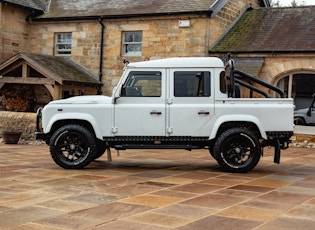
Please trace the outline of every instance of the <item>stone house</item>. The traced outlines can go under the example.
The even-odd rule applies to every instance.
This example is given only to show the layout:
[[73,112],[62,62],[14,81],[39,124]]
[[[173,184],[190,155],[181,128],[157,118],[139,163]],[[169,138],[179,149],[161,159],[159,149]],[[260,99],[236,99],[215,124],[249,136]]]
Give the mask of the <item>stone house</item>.
[[[11,66],[18,66],[23,69],[14,58],[18,52],[23,52],[24,58],[18,60],[26,64],[24,76],[28,76],[27,65],[35,72],[39,72],[41,78],[48,79],[46,83],[41,83],[37,86],[37,91],[42,88],[44,93],[35,93],[37,101],[41,101],[42,95],[48,95],[52,100],[68,96],[73,87],[78,87],[73,91],[75,96],[83,92],[110,95],[122,72],[124,57],[131,62],[178,56],[222,56],[230,51],[236,59],[240,68],[273,84],[278,85],[287,91],[288,97],[297,95],[292,86],[296,74],[307,79],[314,79],[315,64],[314,58],[314,44],[306,45],[298,52],[292,48],[290,42],[278,47],[276,40],[282,41],[283,37],[277,37],[278,31],[273,29],[269,37],[275,40],[261,40],[257,34],[262,35],[273,28],[271,22],[280,23],[278,29],[292,23],[295,19],[299,23],[304,17],[297,17],[297,11],[301,14],[303,10],[310,16],[312,7],[279,9],[272,9],[268,0],[138,0],[129,1],[79,0],[27,0],[23,1],[13,0],[0,0],[0,11],[1,15],[0,28],[0,61],[4,63],[0,65],[0,89],[6,85],[9,79],[7,73],[23,73],[23,71],[11,70]],[[53,64],[55,59],[71,60],[76,67],[80,66],[85,82],[75,81],[79,77],[76,72],[69,82],[69,76],[58,82],[52,70],[46,70],[47,64],[35,66],[35,62],[29,63],[24,57],[42,55]],[[304,34],[306,27],[296,25],[294,36],[296,43]],[[282,17],[275,19],[273,10],[278,10],[284,18],[295,16],[292,21],[281,24]],[[270,42],[276,47],[281,48],[281,53],[276,49],[266,51],[262,49]],[[309,18],[307,26],[314,27],[314,16]],[[64,78],[61,67],[58,72],[60,78]],[[290,30],[285,34],[290,38]],[[248,31],[238,32],[249,27]],[[308,98],[308,93],[302,97]],[[253,28],[256,34],[252,33]]]

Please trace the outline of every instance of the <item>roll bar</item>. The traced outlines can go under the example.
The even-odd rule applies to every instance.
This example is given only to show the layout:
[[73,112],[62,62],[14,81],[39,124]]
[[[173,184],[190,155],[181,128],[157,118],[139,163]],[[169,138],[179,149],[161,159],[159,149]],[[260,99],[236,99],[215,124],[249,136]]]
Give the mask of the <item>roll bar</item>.
[[[230,76],[227,76],[227,79],[231,81],[230,82],[228,88],[228,96],[234,98],[235,98],[237,94],[235,93],[236,89],[239,85],[241,85],[264,96],[264,97],[269,98],[269,95],[265,92],[258,88],[240,79],[241,76],[243,79],[247,79],[258,84],[271,90],[279,94],[281,98],[284,98],[284,94],[282,90],[281,89],[270,84],[262,80],[261,80],[254,76],[252,76],[240,70],[238,70],[234,69],[234,60],[230,59],[230,55],[228,54],[224,57],[223,61],[227,62],[228,63],[225,67],[230,67]],[[239,84],[234,84],[237,83]]]

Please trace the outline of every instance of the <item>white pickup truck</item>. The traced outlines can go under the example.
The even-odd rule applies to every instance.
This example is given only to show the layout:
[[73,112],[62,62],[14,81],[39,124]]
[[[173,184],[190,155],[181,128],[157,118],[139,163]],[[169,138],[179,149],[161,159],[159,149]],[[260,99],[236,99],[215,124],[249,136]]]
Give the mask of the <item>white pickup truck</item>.
[[[132,63],[127,62],[122,76],[111,97],[105,96],[80,96],[51,102],[37,111],[37,124],[36,139],[45,140],[50,147],[50,152],[55,163],[64,168],[71,169],[83,168],[112,147],[118,150],[133,149],[207,149],[224,171],[235,172],[246,172],[254,168],[259,161],[265,146],[275,146],[274,162],[280,163],[280,149],[286,149],[294,130],[293,117],[294,107],[292,99],[282,98],[269,98],[268,94],[238,78],[241,75],[243,79],[249,77],[251,82],[255,82],[283,96],[282,91],[256,78],[234,69],[233,60],[229,60],[231,72],[227,77],[225,73],[225,64],[221,59],[213,57],[195,57],[191,58],[172,58]],[[241,98],[240,88],[260,93],[266,98]]]

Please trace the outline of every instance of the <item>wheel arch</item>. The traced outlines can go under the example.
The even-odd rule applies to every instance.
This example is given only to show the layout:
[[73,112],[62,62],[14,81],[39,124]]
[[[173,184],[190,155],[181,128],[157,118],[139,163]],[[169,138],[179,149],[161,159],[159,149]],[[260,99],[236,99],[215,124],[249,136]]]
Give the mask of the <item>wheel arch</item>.
[[240,115],[236,116],[234,115],[232,116],[228,116],[220,117],[216,122],[211,132],[209,139],[212,140],[218,137],[221,133],[230,128],[237,127],[244,127],[256,133],[257,133],[258,137],[260,138],[267,139],[267,136],[265,131],[261,123],[256,117],[244,115]]
[[59,128],[65,125],[72,124],[78,124],[83,126],[87,128],[93,133],[96,138],[101,139],[102,139],[102,136],[100,131],[95,120],[92,116],[85,114],[83,115],[85,116],[81,116],[77,114],[65,114],[67,115],[60,116],[56,116],[50,120],[49,124],[47,126],[47,130],[44,131],[47,131],[45,132],[50,134],[49,136]]

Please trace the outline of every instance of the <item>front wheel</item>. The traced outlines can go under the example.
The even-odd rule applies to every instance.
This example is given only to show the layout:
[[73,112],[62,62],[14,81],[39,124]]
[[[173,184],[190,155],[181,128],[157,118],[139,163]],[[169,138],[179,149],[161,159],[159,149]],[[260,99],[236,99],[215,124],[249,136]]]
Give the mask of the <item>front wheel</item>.
[[61,127],[56,130],[53,134],[50,140],[49,146],[51,155],[56,164],[66,169],[79,169],[83,168],[93,161],[97,152],[96,142],[94,136],[88,129],[80,125],[72,124]]
[[224,171],[241,173],[249,171],[255,167],[260,160],[261,152],[261,146],[258,139],[254,133],[247,129],[243,128],[232,128],[223,132],[218,138],[214,145],[213,152],[215,158],[221,167]]

